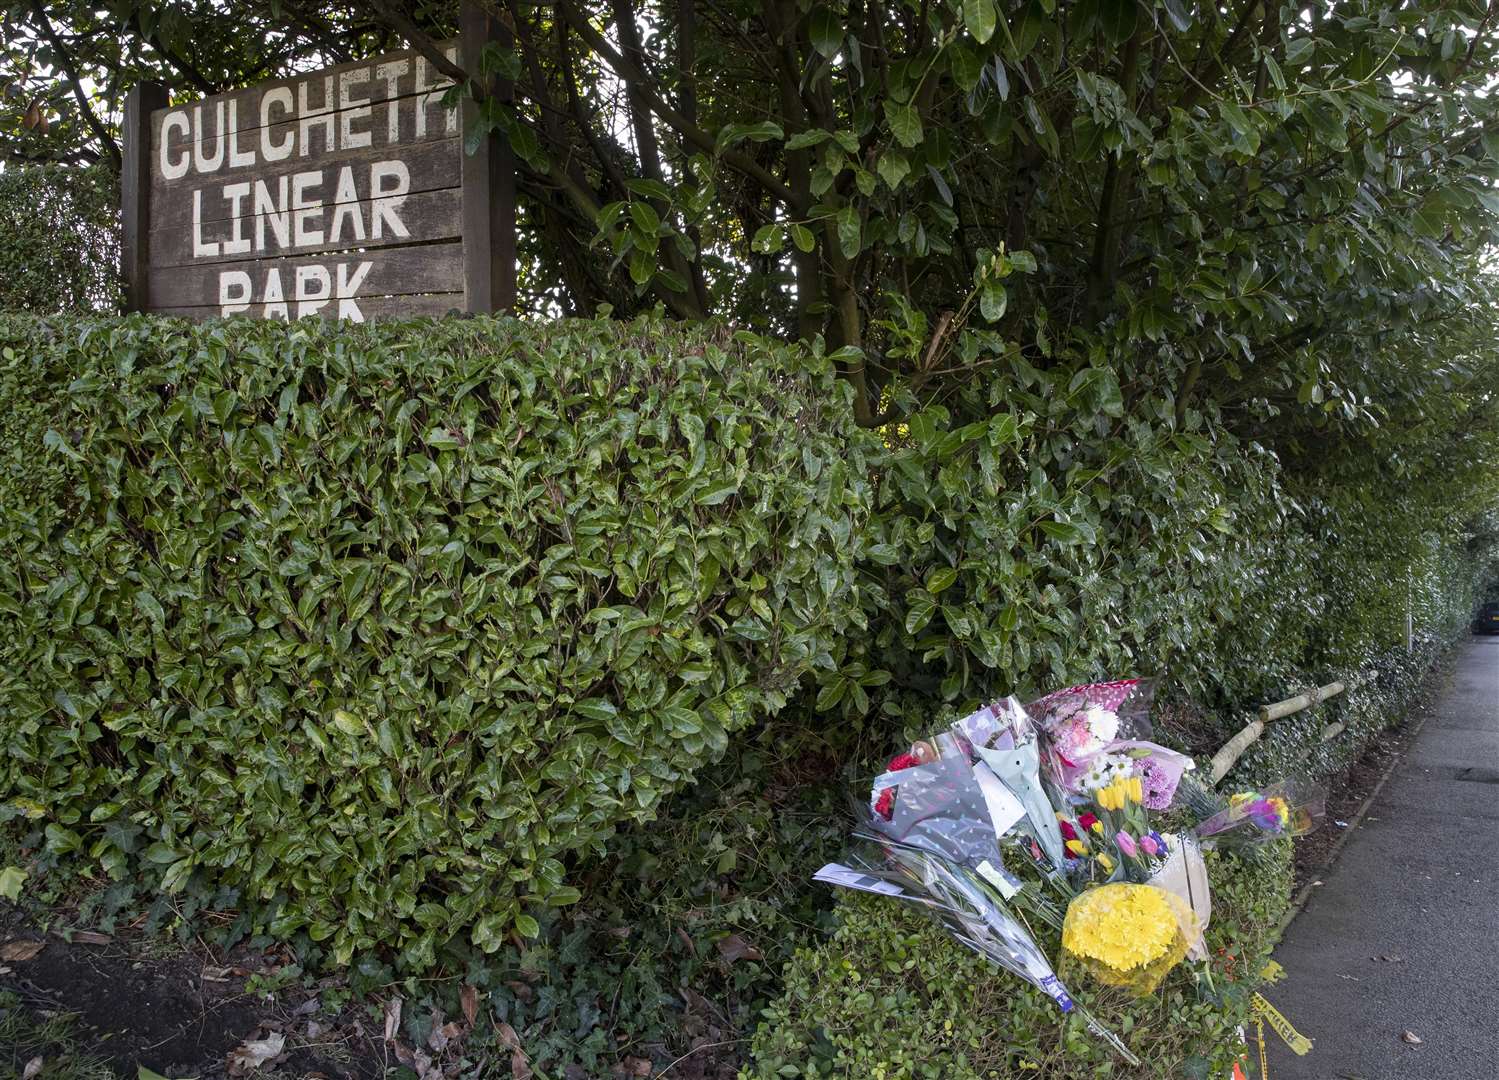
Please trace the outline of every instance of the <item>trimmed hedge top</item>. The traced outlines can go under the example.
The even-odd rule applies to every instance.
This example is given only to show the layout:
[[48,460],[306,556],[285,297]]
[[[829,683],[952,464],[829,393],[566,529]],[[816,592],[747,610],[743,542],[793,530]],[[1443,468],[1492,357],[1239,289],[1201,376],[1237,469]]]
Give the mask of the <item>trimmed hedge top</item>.
[[44,320],[0,317],[0,391],[8,446],[0,481],[0,815],[45,814],[51,849],[84,853],[117,878],[139,871],[164,890],[200,889],[247,901],[279,937],[304,929],[340,962],[381,941],[419,970],[460,930],[483,949],[536,929],[527,907],[577,899],[565,880],[568,855],[599,848],[620,822],[645,819],[742,725],[777,709],[854,613],[853,557],[870,497],[844,394],[825,364],[750,336],[662,325],[478,319],[330,328],[317,323]]

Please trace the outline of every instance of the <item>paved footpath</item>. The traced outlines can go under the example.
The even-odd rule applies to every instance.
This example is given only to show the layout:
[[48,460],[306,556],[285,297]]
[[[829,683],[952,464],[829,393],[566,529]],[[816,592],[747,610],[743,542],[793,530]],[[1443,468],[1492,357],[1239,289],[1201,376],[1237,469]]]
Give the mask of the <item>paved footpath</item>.
[[[1265,994],[1316,1046],[1305,1058],[1295,1058],[1268,1032],[1271,1080],[1483,1080],[1499,1076],[1499,637],[1473,639],[1462,647],[1453,679],[1437,701],[1424,727],[1302,912],[1291,923],[1275,955],[1290,976]],[[1422,1041],[1417,1045],[1403,1040],[1407,1030]]]

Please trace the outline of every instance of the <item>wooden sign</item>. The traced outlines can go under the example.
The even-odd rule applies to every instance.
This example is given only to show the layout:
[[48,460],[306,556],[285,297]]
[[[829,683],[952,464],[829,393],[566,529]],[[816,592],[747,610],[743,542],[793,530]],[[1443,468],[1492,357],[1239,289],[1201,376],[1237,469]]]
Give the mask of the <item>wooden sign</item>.
[[[122,191],[127,308],[197,318],[237,315],[289,319],[313,315],[362,321],[377,317],[505,310],[514,306],[513,166],[503,138],[490,136],[475,155],[464,154],[462,130],[474,107],[467,94],[462,111],[442,104],[453,83],[417,51],[401,51],[182,104],[169,105],[161,87],[138,85],[127,98]],[[478,52],[501,32],[474,4],[464,5],[461,39],[438,45],[443,55],[468,71],[478,71]]]

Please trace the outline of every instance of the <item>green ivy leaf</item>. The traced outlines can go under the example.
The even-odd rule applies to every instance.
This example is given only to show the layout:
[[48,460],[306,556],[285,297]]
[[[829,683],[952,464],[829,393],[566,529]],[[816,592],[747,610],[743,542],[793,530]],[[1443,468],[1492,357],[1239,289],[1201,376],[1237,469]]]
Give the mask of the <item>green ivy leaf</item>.
[[877,170],[880,176],[892,190],[898,189],[901,183],[910,171],[910,163],[905,154],[894,148],[889,148],[881,156],[877,165]]
[[857,257],[861,249],[861,224],[858,211],[852,206],[840,210],[836,219],[840,249],[845,257],[851,259]]
[[884,103],[884,111],[893,137],[904,147],[911,148],[920,145],[924,137],[922,121],[916,108],[909,104],[898,103],[887,98]]
[[29,876],[29,872],[14,866],[5,866],[0,872],[0,896],[12,902],[18,901],[25,881]]
[[814,48],[823,58],[831,58],[838,53],[841,48],[845,33],[843,23],[839,16],[826,6],[819,5],[813,8],[809,16],[809,35]]
[[982,44],[988,42],[995,30],[997,23],[996,9],[993,0],[963,0],[962,11],[964,24],[976,41]]
[[957,581],[958,575],[957,570],[950,567],[943,567],[935,569],[928,574],[925,584],[927,591],[935,596],[952,586]]

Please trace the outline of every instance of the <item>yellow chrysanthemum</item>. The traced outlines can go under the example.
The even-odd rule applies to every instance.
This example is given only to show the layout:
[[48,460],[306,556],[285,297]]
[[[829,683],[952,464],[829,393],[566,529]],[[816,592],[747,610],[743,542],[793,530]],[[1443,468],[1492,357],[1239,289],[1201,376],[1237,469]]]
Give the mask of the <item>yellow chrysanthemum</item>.
[[[1133,985],[1144,969],[1150,968],[1155,981],[1184,955],[1184,940],[1177,914],[1164,891],[1150,886],[1114,882],[1083,892],[1070,903],[1063,925],[1062,948],[1090,965],[1103,981],[1119,985]],[[1160,961],[1169,961],[1158,975],[1153,968]]]

